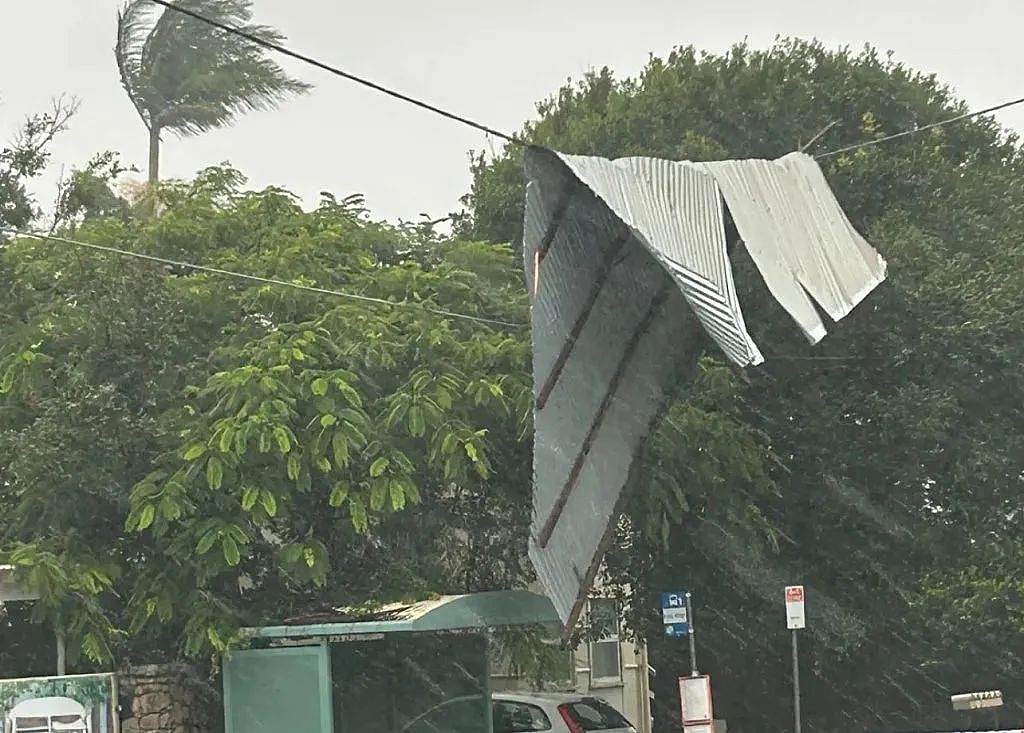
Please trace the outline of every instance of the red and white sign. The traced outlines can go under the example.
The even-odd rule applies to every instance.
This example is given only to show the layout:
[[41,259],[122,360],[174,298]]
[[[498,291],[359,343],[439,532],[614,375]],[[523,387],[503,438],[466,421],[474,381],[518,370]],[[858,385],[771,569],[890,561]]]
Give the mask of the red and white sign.
[[785,588],[785,599],[788,629],[803,629],[806,627],[805,604],[805,595],[804,586],[789,586]]
[[681,711],[681,717],[685,731],[693,727],[712,724],[713,718],[713,710],[710,677],[706,675],[694,677],[679,677],[679,684]]

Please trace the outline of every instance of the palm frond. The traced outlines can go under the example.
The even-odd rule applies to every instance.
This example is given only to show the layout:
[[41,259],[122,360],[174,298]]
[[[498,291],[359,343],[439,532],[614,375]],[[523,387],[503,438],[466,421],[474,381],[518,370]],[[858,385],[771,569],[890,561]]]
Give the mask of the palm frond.
[[[149,116],[149,124],[185,135],[197,134],[230,124],[237,115],[250,111],[272,109],[285,99],[306,92],[311,86],[291,77],[269,58],[262,47],[184,15],[167,9],[158,15],[144,15],[138,7],[148,0],[134,0],[119,17],[118,63],[124,65],[125,88],[144,117]],[[252,23],[252,0],[178,0],[182,6],[222,23],[236,27],[267,41],[279,43],[285,38],[275,28]]]
[[146,0],[134,0],[126,4],[117,14],[117,36],[114,50],[122,85],[146,126],[150,126],[150,116],[145,100],[148,95],[147,82],[143,69],[144,49],[155,20],[154,5]]

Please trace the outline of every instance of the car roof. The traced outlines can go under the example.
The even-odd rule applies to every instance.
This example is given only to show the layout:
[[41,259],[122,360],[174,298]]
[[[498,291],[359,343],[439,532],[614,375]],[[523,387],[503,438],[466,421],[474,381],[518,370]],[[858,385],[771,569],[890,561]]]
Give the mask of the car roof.
[[576,693],[563,693],[527,692],[523,693],[505,692],[500,693],[492,693],[492,700],[531,703],[543,702],[554,703],[565,703],[578,702],[588,699],[593,699],[593,696],[583,695]]

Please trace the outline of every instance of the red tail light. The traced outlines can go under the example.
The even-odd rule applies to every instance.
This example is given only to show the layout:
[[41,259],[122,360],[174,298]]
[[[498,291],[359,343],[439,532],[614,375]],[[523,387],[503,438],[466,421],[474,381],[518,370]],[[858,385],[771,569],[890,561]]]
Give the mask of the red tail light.
[[563,704],[558,706],[558,711],[569,729],[571,733],[585,733],[584,729],[575,718],[570,705]]

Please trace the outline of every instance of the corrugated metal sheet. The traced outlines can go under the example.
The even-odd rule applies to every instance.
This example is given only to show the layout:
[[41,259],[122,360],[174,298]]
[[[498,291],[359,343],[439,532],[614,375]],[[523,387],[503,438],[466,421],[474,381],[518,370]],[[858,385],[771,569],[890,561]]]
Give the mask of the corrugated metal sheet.
[[774,297],[794,319],[814,344],[825,336],[826,330],[811,301],[815,299],[832,319],[841,320],[886,277],[886,264],[880,256],[854,229],[841,209],[816,162],[806,154],[794,153],[775,161],[759,160],[721,161],[697,165],[716,179],[748,251]]
[[763,358],[747,332],[740,309],[727,252],[721,195],[714,179],[692,166],[658,159],[634,157],[613,161],[593,157],[562,155],[561,159],[631,231],[635,237],[672,276],[709,334],[732,361],[743,366],[762,363]]
[[574,626],[598,568],[640,453],[684,366],[695,359],[696,319],[733,362],[744,366],[764,361],[744,324],[728,256],[724,224],[723,195],[757,265],[774,295],[813,339],[825,334],[804,287],[835,318],[841,318],[884,277],[884,262],[851,227],[814,162],[806,156],[788,156],[778,161],[729,161],[711,164],[682,163],[646,158],[628,158],[614,161],[529,148],[524,156],[527,181],[524,250],[527,283],[533,294],[532,316],[535,393],[534,516],[528,554],[568,633]]

